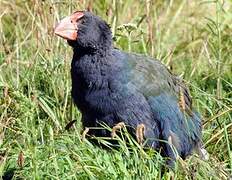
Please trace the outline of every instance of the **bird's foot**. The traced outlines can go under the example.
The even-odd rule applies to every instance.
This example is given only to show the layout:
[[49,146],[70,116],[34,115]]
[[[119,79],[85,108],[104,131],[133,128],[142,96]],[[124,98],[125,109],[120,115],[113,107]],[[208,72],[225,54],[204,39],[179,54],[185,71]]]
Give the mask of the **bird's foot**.
[[111,135],[111,137],[114,138],[116,137],[116,131],[121,129],[125,127],[125,123],[123,122],[121,122],[117,124],[112,128]]
[[145,130],[145,125],[143,124],[139,124],[136,129],[136,136],[137,142],[141,145],[142,144],[144,140]]

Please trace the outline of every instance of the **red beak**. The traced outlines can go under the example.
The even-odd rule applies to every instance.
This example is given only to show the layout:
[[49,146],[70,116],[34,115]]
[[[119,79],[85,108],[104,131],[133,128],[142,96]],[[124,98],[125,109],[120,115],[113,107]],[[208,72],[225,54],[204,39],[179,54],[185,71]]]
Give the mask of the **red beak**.
[[77,11],[70,16],[66,17],[60,21],[56,27],[55,26],[54,33],[57,35],[65,39],[70,40],[76,40],[78,35],[77,33],[78,29],[77,24],[78,24],[78,20],[82,18],[84,15],[84,13],[80,11]]

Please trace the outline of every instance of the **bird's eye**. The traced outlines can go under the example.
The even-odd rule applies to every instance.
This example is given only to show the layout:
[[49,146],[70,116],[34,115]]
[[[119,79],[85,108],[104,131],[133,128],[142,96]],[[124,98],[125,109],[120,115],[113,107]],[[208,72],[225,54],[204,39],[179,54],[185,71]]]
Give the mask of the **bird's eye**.
[[71,20],[71,23],[73,23],[73,20]]
[[84,23],[84,19],[82,18],[78,20],[78,24],[80,24]]

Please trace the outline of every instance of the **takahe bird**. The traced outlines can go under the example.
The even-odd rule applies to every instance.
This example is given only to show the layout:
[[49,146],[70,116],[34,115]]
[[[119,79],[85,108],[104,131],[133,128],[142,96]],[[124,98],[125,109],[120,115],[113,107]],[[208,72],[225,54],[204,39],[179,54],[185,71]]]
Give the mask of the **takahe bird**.
[[[76,11],[71,15],[63,19],[55,28],[55,34],[67,40],[69,45],[73,48],[73,57],[71,66],[72,88],[72,95],[74,102],[82,114],[82,123],[85,128],[92,127],[98,127],[102,124],[106,124],[115,130],[125,125],[129,128],[129,132],[136,137],[142,134],[144,137],[146,145],[155,149],[162,149],[163,155],[170,158],[168,162],[172,167],[178,155],[184,159],[188,155],[196,148],[202,152],[201,145],[201,119],[199,115],[192,107],[192,101],[189,92],[184,83],[175,76],[159,61],[147,56],[125,52],[113,47],[112,36],[110,28],[106,22],[99,17],[87,11]],[[88,134],[95,136],[111,136],[111,133],[103,129],[90,129]],[[143,137],[137,137],[138,141],[143,141]]]

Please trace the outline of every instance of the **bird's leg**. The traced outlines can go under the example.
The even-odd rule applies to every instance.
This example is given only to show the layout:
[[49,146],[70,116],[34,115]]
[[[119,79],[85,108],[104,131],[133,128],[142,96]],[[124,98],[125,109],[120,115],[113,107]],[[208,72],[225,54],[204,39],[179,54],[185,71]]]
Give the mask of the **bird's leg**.
[[89,128],[87,127],[85,127],[85,129],[82,134],[82,140],[84,140],[86,136],[89,131]]
[[114,138],[116,137],[116,131],[122,129],[120,128],[124,128],[125,127],[125,123],[123,122],[121,122],[119,123],[114,126],[113,127],[111,133],[111,137]]
[[136,136],[137,142],[141,145],[142,144],[144,140],[145,130],[145,125],[143,124],[139,124],[136,129]]

